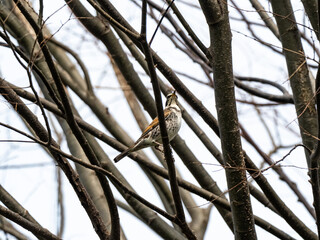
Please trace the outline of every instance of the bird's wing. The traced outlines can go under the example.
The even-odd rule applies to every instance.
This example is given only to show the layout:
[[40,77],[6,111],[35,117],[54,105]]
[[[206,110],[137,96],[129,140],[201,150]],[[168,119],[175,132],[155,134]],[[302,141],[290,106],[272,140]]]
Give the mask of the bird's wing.
[[[146,135],[147,134],[153,129],[157,126],[158,126],[159,122],[158,117],[156,117],[149,125],[144,131],[141,136],[140,138]],[[164,109],[164,118],[166,119],[170,112],[169,109]]]

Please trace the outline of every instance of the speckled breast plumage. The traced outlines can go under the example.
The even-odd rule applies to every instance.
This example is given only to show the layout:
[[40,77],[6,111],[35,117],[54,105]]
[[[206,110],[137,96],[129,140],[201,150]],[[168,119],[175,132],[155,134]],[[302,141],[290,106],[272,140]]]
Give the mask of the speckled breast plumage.
[[[180,110],[175,108],[176,107],[169,107],[170,112],[166,118],[165,120],[166,122],[167,131],[169,139],[170,142],[174,137],[175,137],[179,130],[181,126],[181,112]],[[150,133],[150,138],[154,140],[156,142],[162,144],[161,133],[160,135],[160,130],[159,126],[156,126]]]

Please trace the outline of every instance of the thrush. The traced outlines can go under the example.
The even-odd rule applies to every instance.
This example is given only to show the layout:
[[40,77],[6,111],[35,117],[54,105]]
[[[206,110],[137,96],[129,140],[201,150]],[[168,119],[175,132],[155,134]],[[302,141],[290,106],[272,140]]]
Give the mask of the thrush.
[[[162,144],[162,140],[160,130],[158,117],[156,117],[143,132],[137,141],[130,147],[120,154],[114,158],[114,161],[117,162],[131,153],[140,150],[144,148],[153,146],[158,149]],[[176,90],[174,92],[168,95],[167,98],[165,107],[164,111],[164,115],[168,136],[170,142],[177,134],[180,129],[181,125],[181,110],[177,104],[177,99]]]

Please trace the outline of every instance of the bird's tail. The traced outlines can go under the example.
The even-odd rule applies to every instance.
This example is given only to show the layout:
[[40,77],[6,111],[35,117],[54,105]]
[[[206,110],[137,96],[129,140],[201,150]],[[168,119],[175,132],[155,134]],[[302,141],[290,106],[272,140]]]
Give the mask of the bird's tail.
[[121,160],[121,159],[125,157],[131,153],[130,148],[128,148],[128,149],[121,153],[117,156],[114,158],[114,162],[116,163]]

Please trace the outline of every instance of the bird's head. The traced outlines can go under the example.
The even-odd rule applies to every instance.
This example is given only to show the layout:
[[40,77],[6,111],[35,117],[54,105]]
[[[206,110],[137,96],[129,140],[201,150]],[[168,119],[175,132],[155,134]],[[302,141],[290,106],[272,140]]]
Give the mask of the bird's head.
[[177,100],[178,98],[176,94],[176,90],[173,91],[173,92],[167,95],[166,106],[165,104],[166,108],[168,106],[174,105],[172,104],[177,104]]

